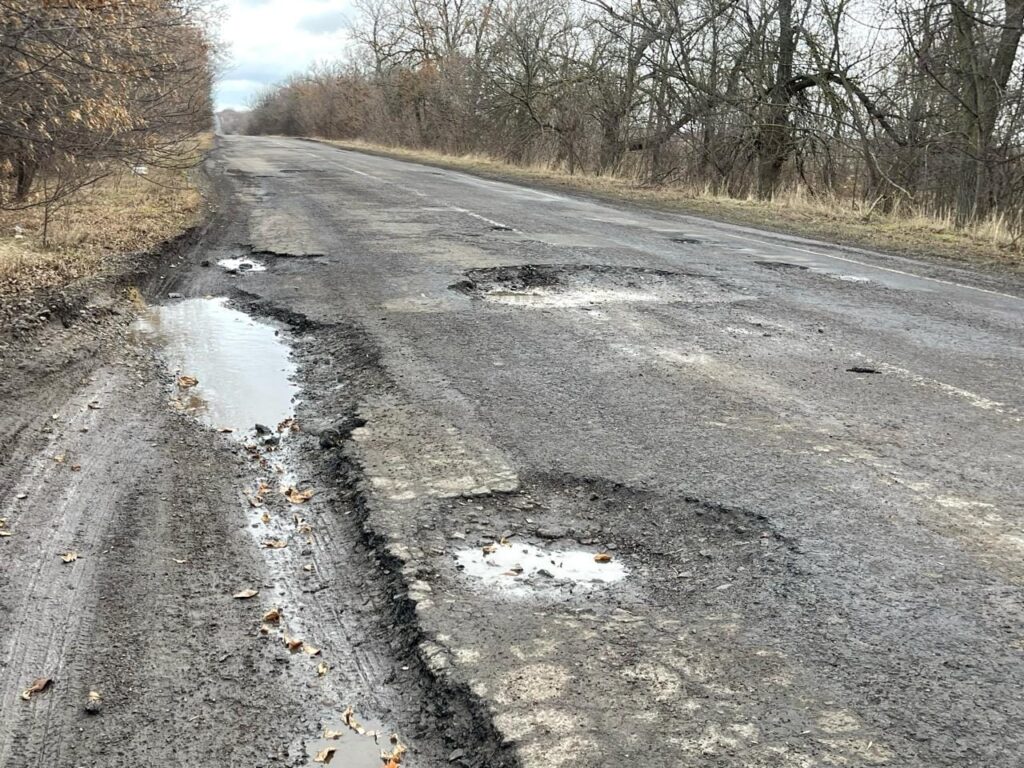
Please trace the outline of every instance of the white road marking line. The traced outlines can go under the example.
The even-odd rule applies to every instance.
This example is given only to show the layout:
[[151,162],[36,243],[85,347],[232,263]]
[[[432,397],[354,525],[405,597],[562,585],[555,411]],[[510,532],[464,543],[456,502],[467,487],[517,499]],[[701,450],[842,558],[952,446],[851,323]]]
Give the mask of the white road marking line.
[[780,247],[818,257],[837,260],[869,268],[954,287],[961,288],[1019,301],[1024,300],[1020,297],[1014,295],[934,277],[917,274],[889,267],[877,265],[851,258],[825,253],[802,247],[783,243],[781,244],[746,236],[723,232],[716,232],[722,236],[742,240],[764,246],[779,248]]
[[510,226],[463,208],[455,206],[447,206],[448,209],[457,212],[462,213],[491,225],[491,226],[503,229],[512,229]]
[[903,368],[886,363],[877,363],[878,369],[896,376],[919,386],[936,389],[946,394],[964,399],[971,405],[977,408],[1015,417],[1014,421],[1020,421],[1017,409],[1001,402],[996,401],[965,389],[933,379],[925,377]]

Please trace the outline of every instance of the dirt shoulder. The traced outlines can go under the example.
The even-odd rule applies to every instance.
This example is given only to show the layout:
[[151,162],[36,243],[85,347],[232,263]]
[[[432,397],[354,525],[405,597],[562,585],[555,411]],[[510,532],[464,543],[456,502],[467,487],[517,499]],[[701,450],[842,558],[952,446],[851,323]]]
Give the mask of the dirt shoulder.
[[124,169],[81,191],[51,215],[44,237],[44,211],[42,207],[0,212],[0,335],[21,335],[56,318],[67,323],[70,314],[110,286],[148,266],[154,254],[165,254],[181,245],[178,240],[199,226],[205,215],[205,180],[199,167],[193,165],[197,158],[181,157],[181,168],[146,168],[144,173]]
[[601,201],[638,206],[648,209],[693,215],[777,233],[819,239],[840,245],[877,250],[906,257],[999,272],[1024,272],[1024,249],[1006,234],[990,227],[981,227],[972,231],[955,230],[949,222],[934,218],[890,216],[873,212],[869,214],[810,199],[784,199],[773,202],[732,198],[706,193],[696,193],[677,187],[656,187],[641,185],[630,179],[611,176],[572,175],[542,166],[517,166],[491,158],[475,155],[454,156],[426,150],[387,146],[357,141],[316,140],[342,148],[474,174],[487,179],[512,183],[525,183],[538,188],[584,195]]

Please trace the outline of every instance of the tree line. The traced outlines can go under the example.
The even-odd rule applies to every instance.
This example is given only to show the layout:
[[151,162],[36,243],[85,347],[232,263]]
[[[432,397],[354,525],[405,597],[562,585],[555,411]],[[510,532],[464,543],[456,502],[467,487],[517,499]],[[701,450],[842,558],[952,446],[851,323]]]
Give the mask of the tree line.
[[334,65],[319,66],[257,96],[247,129],[251,132],[353,138],[461,153],[482,151],[517,163],[552,163],[572,173],[627,173],[652,183],[681,183],[730,195],[770,198],[786,188],[865,203],[870,210],[941,212],[963,224],[998,215],[1019,229],[1024,192],[1022,75],[1018,52],[1024,21],[1023,0],[359,0],[354,51]]
[[152,165],[170,167],[182,163],[182,144],[210,127],[213,50],[207,31],[205,6],[197,0],[0,0],[0,210],[58,204],[76,191],[120,169]]

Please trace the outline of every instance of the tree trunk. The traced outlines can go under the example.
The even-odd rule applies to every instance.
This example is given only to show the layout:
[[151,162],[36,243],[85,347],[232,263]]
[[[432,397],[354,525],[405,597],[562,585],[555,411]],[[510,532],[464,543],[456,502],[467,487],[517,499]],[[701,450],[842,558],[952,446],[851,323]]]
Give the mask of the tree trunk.
[[757,195],[763,199],[771,198],[777,190],[782,170],[791,149],[790,123],[791,99],[790,84],[793,77],[793,64],[796,46],[796,31],[792,23],[792,0],[778,0],[779,37],[776,70],[773,83],[767,93],[756,144],[758,155]]

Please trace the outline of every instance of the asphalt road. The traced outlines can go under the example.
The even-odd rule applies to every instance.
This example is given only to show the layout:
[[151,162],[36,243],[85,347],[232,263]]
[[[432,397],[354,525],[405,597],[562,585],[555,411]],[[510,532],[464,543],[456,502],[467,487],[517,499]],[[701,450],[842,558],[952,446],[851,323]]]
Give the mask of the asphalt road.
[[[325,493],[311,503],[322,528],[343,527],[313,549],[321,568],[353,573],[341,590],[301,591],[307,626],[359,671],[319,698],[317,708],[356,699],[365,715],[402,729],[415,765],[622,766],[892,766],[902,768],[1017,768],[1024,753],[1024,483],[1024,297],[1021,281],[504,183],[297,140],[224,136],[211,164],[222,202],[206,239],[149,285],[150,296],[227,296],[234,307],[273,321],[292,345],[303,437],[294,460]],[[299,680],[236,705],[232,713],[287,696],[275,717],[300,721],[314,711]],[[225,257],[254,259],[267,269],[228,274],[214,262]],[[232,614],[226,615],[206,663],[213,666],[230,643]],[[243,541],[232,543],[273,581],[289,564],[261,565]],[[13,735],[0,745],[0,765],[16,765]],[[153,437],[151,408],[137,406],[145,440]],[[305,765],[302,743],[274,759]],[[191,754],[192,765],[218,764],[213,751]],[[164,448],[184,465],[190,452]]]

